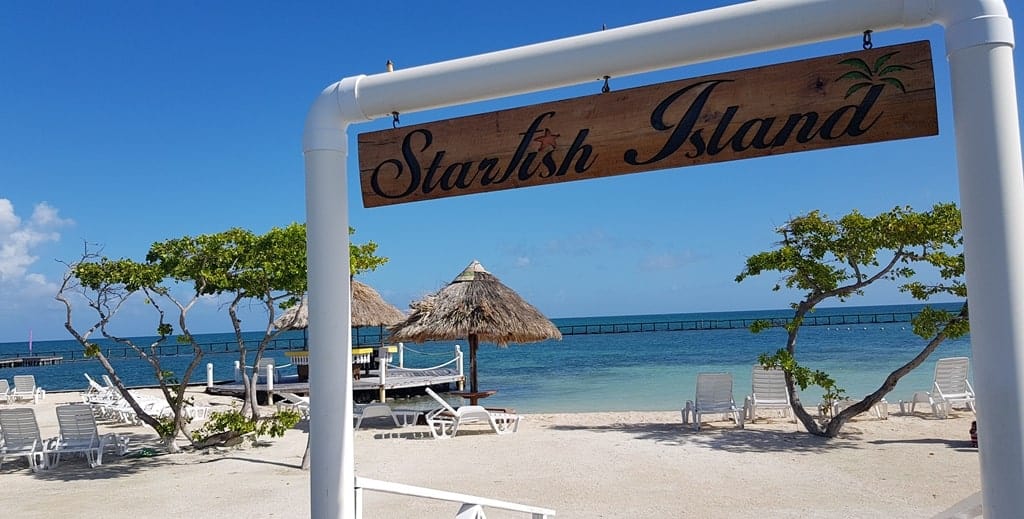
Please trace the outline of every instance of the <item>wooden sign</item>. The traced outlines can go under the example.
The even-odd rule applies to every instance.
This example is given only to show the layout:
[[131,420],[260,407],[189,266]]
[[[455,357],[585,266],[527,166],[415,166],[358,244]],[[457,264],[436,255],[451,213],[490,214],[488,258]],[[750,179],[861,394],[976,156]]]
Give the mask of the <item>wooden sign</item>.
[[923,41],[665,83],[359,135],[358,149],[364,206],[370,207],[452,196],[594,178],[794,152],[938,134],[930,43]]

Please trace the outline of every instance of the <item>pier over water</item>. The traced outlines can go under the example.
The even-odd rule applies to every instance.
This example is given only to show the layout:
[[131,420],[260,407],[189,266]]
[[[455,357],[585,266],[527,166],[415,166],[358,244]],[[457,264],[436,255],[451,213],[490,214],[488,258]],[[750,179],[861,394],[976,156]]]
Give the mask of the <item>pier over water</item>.
[[[558,327],[563,335],[575,335],[677,331],[696,331],[738,329],[747,329],[756,322],[763,321],[769,323],[771,327],[783,327],[789,322],[789,318],[772,317],[766,318],[719,319],[648,321],[628,323],[565,325]],[[910,323],[919,312],[885,312],[881,313],[830,315],[810,315],[804,317],[803,326],[855,326],[902,323]]]

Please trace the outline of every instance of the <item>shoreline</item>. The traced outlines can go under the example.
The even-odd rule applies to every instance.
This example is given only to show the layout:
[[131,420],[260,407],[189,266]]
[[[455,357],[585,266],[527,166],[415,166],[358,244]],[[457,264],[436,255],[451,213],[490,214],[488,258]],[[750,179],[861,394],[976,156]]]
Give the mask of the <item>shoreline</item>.
[[[525,414],[519,432],[502,437],[473,426],[449,440],[432,440],[425,426],[398,428],[382,421],[368,422],[354,434],[357,476],[555,509],[559,517],[749,517],[754,514],[766,517],[934,517],[981,490],[977,449],[970,447],[968,430],[974,414],[961,411],[943,421],[921,412],[910,416],[898,414],[898,406],[890,403],[887,421],[863,415],[848,423],[839,438],[828,440],[809,435],[790,421],[760,419],[741,430],[722,420],[705,423],[699,433],[681,424],[679,411],[552,413]],[[300,517],[309,515],[309,473],[298,469],[308,437],[305,422],[262,447],[139,457],[130,454],[157,441],[149,428],[100,422],[100,433],[115,432],[132,436],[128,456],[105,455],[104,465],[93,470],[79,457],[63,461],[57,468],[32,474],[23,458],[3,463],[4,495],[34,498],[4,501],[9,512],[20,518],[85,517],[138,518],[140,499],[148,510],[174,510],[178,515],[215,516],[240,513],[255,517]],[[365,518],[452,517],[459,505],[367,491],[365,495]],[[34,407],[43,438],[57,435],[55,405],[79,400],[77,393],[52,393]],[[211,405],[215,410],[229,408],[232,399],[195,392],[197,403]],[[488,517],[524,517],[487,508]]]

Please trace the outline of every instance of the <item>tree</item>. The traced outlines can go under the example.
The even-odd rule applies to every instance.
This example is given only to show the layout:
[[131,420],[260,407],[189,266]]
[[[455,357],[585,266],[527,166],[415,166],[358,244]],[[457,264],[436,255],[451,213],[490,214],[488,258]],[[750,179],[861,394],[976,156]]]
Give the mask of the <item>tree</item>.
[[[88,244],[78,262],[69,265],[55,298],[65,306],[65,328],[83,347],[86,355],[96,358],[111,377],[123,397],[142,421],[155,429],[169,452],[177,452],[175,439],[179,430],[189,439],[188,419],[183,412],[186,402],[185,391],[192,372],[202,360],[202,348],[195,341],[186,324],[186,315],[199,298],[198,292],[184,302],[175,297],[162,283],[163,273],[154,265],[138,263],[127,259],[111,260],[90,251]],[[160,388],[172,411],[171,418],[159,418],[149,415],[127,389],[100,347],[89,339],[97,331],[107,339],[131,348],[151,366]],[[145,347],[135,340],[112,333],[109,325],[132,296],[138,293],[144,294],[144,303],[157,314],[156,331],[158,338]],[[173,326],[166,321],[166,314],[161,301],[168,301],[178,309],[178,321],[181,332],[177,342],[190,344],[194,356],[180,377],[162,367],[159,351],[173,332]],[[73,320],[73,304],[71,298],[78,296],[96,313],[96,320],[82,332],[78,331]]]
[[254,421],[259,418],[256,396],[257,368],[267,346],[283,332],[273,326],[277,308],[284,303],[294,304],[306,291],[306,266],[305,225],[292,224],[283,228],[273,228],[264,235],[257,235],[245,229],[235,228],[219,233],[194,237],[187,236],[153,244],[147,255],[147,262],[158,266],[167,277],[182,283],[191,283],[198,295],[228,296],[228,312],[239,353],[240,366],[247,366],[248,349],[238,308],[246,301],[264,307],[266,320],[260,323],[263,335],[258,344],[251,368],[241,369],[245,391],[242,413],[248,413]]
[[[238,347],[240,364],[245,366],[249,349],[244,335],[239,309],[248,304],[263,308],[266,321],[261,324],[263,335],[256,348],[253,366],[257,366],[267,347],[283,332],[273,326],[277,311],[299,302],[307,289],[305,224],[292,224],[283,228],[274,228],[261,236],[239,227],[212,234],[166,240],[151,245],[144,264],[126,259],[110,260],[88,251],[75,264],[70,264],[56,298],[66,306],[66,328],[90,355],[96,356],[140,418],[159,432],[170,450],[175,450],[174,439],[180,430],[193,442],[185,427],[187,420],[182,413],[185,389],[204,352],[187,327],[187,313],[201,297],[228,296],[227,308]],[[152,366],[166,398],[174,410],[173,423],[168,424],[147,415],[126,389],[102,351],[88,339],[97,330],[106,338],[131,347]],[[157,313],[157,339],[147,348],[111,332],[109,325],[129,299],[141,293],[145,304]],[[158,349],[174,333],[174,327],[166,321],[163,305],[167,300],[178,309],[179,342],[191,343],[193,356],[188,367],[179,377],[162,369]],[[376,243],[350,246],[352,273],[373,270],[386,263],[387,258],[375,256]],[[97,314],[97,321],[82,332],[77,331],[72,319],[72,294],[80,295]],[[243,382],[246,389],[241,412],[254,421],[260,420],[256,399],[255,372],[251,368],[243,370]],[[183,301],[175,297],[170,289],[172,285],[190,285],[190,296]]]
[[[771,271],[780,272],[784,277],[773,289],[789,288],[803,291],[803,298],[792,306],[795,315],[784,325],[788,333],[786,346],[774,355],[763,355],[760,362],[766,367],[779,367],[784,370],[794,412],[809,433],[834,438],[848,420],[879,402],[901,378],[918,366],[948,337],[960,337],[968,332],[968,314],[966,285],[963,280],[964,268],[960,212],[954,204],[936,204],[931,211],[916,213],[909,207],[898,207],[870,218],[855,211],[837,220],[832,220],[816,211],[792,219],[776,231],[782,238],[776,249],[748,257],[744,270],[735,278],[737,282]],[[949,294],[965,300],[961,310],[955,314],[927,306],[913,321],[914,333],[928,341],[919,354],[891,373],[876,391],[834,416],[823,415],[820,423],[806,412],[796,392],[796,385],[803,389],[812,384],[825,388],[825,407],[844,393],[827,373],[801,366],[797,359],[797,339],[804,317],[823,301],[834,298],[842,302],[855,295],[861,295],[866,287],[880,280],[897,282],[907,280],[899,289],[922,301],[938,294]],[[911,280],[916,274],[915,266],[933,266],[944,281],[933,285]],[[756,334],[771,324],[758,321],[751,328]]]

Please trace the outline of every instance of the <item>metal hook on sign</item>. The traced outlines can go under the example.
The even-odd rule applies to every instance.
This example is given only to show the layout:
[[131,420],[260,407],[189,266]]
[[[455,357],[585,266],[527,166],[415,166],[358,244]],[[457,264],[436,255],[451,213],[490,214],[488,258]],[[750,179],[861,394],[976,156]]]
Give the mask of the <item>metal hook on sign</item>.
[[[392,114],[393,118],[393,128],[397,128],[400,122],[399,117],[399,112],[393,110]],[[390,73],[394,71],[394,65],[391,59],[386,61],[386,71]]]
[[869,50],[873,48],[873,44],[871,38],[872,30],[865,30],[863,34],[863,50]]
[[[610,92],[610,87],[609,82],[610,76],[604,74],[603,78],[604,82],[600,92],[605,93]],[[606,24],[602,24],[602,31],[606,30],[607,28]]]

